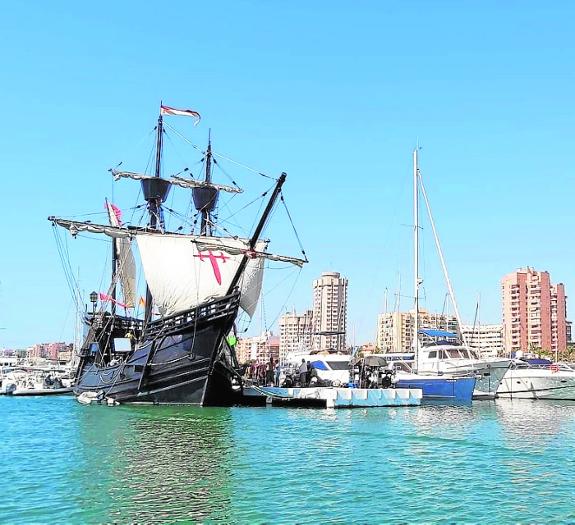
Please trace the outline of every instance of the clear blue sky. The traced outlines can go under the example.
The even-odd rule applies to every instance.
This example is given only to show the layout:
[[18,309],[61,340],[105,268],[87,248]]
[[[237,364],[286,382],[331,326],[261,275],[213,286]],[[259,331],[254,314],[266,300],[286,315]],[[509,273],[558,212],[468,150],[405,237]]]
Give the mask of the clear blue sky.
[[[3,116],[0,132],[3,214],[0,289],[0,348],[19,348],[41,341],[72,340],[73,322],[70,297],[47,216],[101,211],[103,198],[110,195],[111,182],[106,170],[153,127],[160,99],[171,106],[196,108],[204,117],[193,139],[202,144],[211,126],[220,151],[269,173],[289,172],[286,196],[311,262],[302,273],[288,304],[302,310],[311,304],[311,281],[323,271],[335,269],[349,278],[349,336],[359,343],[374,339],[376,316],[383,308],[386,287],[391,305],[401,273],[403,294],[411,294],[411,151],[418,140],[422,146],[421,165],[463,318],[470,322],[480,293],[482,322],[500,322],[500,277],[525,264],[550,271],[553,282],[565,282],[568,296],[575,285],[573,232],[574,52],[573,25],[575,6],[572,2],[371,1],[277,2],[236,0],[225,2],[33,2],[4,4],[0,25],[3,58],[0,70]],[[445,290],[429,228],[424,229],[422,245],[423,306],[441,311]],[[87,291],[100,285],[93,275],[84,272],[81,280]],[[266,302],[268,322],[282,305],[276,300]],[[409,308],[412,301],[403,298],[402,308]]]

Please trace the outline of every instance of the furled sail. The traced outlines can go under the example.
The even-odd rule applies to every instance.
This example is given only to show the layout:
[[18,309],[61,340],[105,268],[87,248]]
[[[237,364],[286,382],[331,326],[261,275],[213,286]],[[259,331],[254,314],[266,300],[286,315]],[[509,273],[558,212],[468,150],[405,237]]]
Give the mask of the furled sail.
[[[231,254],[223,250],[200,250],[193,241],[199,237],[191,236],[163,234],[141,234],[136,237],[147,282],[155,302],[166,316],[197,306],[210,298],[225,295],[243,257],[243,253]],[[254,313],[261,289],[263,274],[263,265],[260,259],[250,259],[240,282],[241,294],[240,305],[250,316]],[[247,240],[230,238],[225,243],[237,248],[246,247]],[[261,240],[257,246],[258,250],[265,250],[266,242]]]
[[[243,193],[242,189],[236,186],[225,185],[210,183],[193,179],[188,179],[174,175],[170,178],[165,180],[171,184],[186,188],[193,188],[210,187],[219,191],[223,191],[231,193]],[[129,178],[135,180],[141,180],[153,178],[152,176],[133,172],[110,169],[111,172],[115,180],[122,178]]]
[[79,233],[93,233],[104,234],[112,238],[127,238],[131,237],[136,229],[98,224],[89,222],[75,221],[51,216],[47,218],[53,223],[70,231],[73,236],[75,236]]
[[[134,308],[136,301],[136,271],[135,262],[131,246],[131,238],[120,238],[116,240],[117,270],[122,287],[123,297],[123,302],[127,308]],[[117,227],[121,227],[121,213],[119,209],[112,204],[106,201],[106,206],[108,213],[110,224]]]
[[306,260],[294,257],[274,254],[257,250],[248,251],[245,245],[242,247],[230,246],[227,238],[211,238],[199,237],[196,243],[199,249],[207,250],[212,249],[216,249],[223,250],[235,255],[248,252],[252,258],[261,258],[281,262],[285,262],[296,265],[301,268],[308,261]]

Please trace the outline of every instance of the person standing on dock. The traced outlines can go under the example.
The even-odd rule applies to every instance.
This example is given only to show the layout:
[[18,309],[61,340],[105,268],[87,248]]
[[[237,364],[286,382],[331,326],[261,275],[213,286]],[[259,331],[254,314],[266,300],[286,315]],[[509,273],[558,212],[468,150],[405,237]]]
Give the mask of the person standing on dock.
[[277,360],[275,364],[275,370],[274,368],[275,375],[274,380],[275,378],[274,384],[277,388],[278,387],[280,386],[280,382],[281,368],[279,360]]
[[302,357],[302,362],[300,366],[299,365],[299,370],[300,386],[302,387],[306,386],[306,384],[308,368],[306,361]]

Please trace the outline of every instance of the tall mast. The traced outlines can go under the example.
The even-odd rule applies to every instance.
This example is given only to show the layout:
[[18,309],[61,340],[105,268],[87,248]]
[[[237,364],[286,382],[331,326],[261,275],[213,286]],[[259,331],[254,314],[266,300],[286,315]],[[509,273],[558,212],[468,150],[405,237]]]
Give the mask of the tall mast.
[[231,294],[237,286],[250,257],[249,251],[253,251],[255,248],[262,231],[280,192],[282,186],[285,181],[287,174],[283,171],[277,182],[271,197],[249,242],[248,253],[245,253],[226,293]]
[[[149,221],[149,228],[153,230],[163,229],[164,225],[161,209],[161,205],[165,200],[169,192],[170,184],[168,181],[161,178],[162,147],[163,141],[163,118],[160,110],[157,126],[156,151],[155,176],[141,181],[144,197],[148,203]],[[151,320],[152,314],[152,296],[148,286],[146,292],[145,319],[146,324]]]
[[[210,235],[211,233],[210,208],[207,206],[202,209],[201,235]],[[212,160],[211,137],[211,128],[209,131],[208,145],[206,153],[206,158],[205,183],[211,183],[211,166]]]
[[[158,119],[157,128],[156,151],[155,177],[160,178],[161,174],[162,147],[163,141],[163,118],[160,112]],[[150,227],[154,230],[157,226],[159,207],[160,203],[158,201],[157,197],[153,197],[150,201],[149,211],[150,215]]]
[[[118,257],[117,251],[118,249],[118,242],[116,238],[112,238],[112,250],[111,273],[111,280],[112,286],[110,294],[112,298],[111,305],[111,314],[115,316],[116,310],[117,288]],[[109,204],[107,199],[105,199],[106,210],[109,215],[110,212]]]
[[413,342],[415,355],[414,358],[416,369],[418,365],[419,343],[419,287],[420,283],[419,276],[419,228],[418,185],[418,150],[416,146],[413,152],[413,202],[414,224],[414,311],[414,338]]
[[211,236],[213,228],[212,216],[217,204],[219,193],[217,189],[211,186],[212,164],[213,155],[211,145],[211,129],[209,135],[208,146],[205,155],[206,166],[205,171],[205,178],[206,186],[193,188],[192,192],[195,209],[201,214],[201,222],[200,235],[205,236]]

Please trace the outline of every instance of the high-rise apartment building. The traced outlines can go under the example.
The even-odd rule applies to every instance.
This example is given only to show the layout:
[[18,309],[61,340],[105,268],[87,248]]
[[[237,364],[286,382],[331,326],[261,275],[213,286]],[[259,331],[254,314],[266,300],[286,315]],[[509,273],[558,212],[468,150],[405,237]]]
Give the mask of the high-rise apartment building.
[[312,324],[313,314],[312,310],[308,310],[301,314],[294,312],[289,312],[280,317],[279,324],[280,335],[279,352],[279,358],[281,363],[285,362],[286,355],[290,352],[302,351],[307,351],[311,350],[312,344],[312,332],[313,328]]
[[567,343],[566,300],[564,284],[551,285],[549,273],[545,271],[540,272],[528,267],[504,276],[502,280],[503,320],[503,332],[506,351],[539,349],[555,351],[564,351]]
[[[377,347],[383,352],[409,352],[413,350],[414,330],[414,311],[407,312],[393,312],[380,314],[378,317],[377,338]],[[451,332],[458,333],[459,329],[459,325],[455,316],[437,313],[429,312],[425,310],[419,310],[419,329],[434,329],[445,330]],[[432,341],[434,339],[420,333],[420,342],[424,344]]]
[[339,351],[346,351],[347,305],[347,294],[348,280],[336,272],[324,272],[319,279],[313,280],[313,350],[322,350],[333,349]]
[[504,353],[503,334],[503,326],[500,324],[493,324],[489,325],[461,325],[461,332],[468,346],[484,357],[495,357]]

